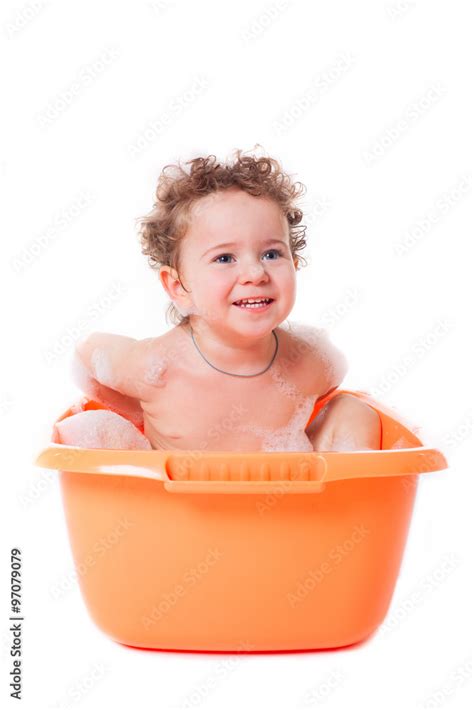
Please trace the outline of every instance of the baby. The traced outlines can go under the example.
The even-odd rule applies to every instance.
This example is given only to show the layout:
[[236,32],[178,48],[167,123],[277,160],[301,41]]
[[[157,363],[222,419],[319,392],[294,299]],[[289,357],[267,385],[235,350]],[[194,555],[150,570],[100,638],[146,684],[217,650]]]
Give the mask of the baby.
[[[113,447],[114,419],[122,424],[114,447],[197,450],[270,451],[354,450],[380,448],[380,420],[376,411],[352,395],[336,394],[307,427],[315,402],[340,385],[348,369],[345,357],[329,340],[324,330],[285,322],[296,300],[296,271],[304,260],[300,253],[306,245],[302,214],[295,204],[305,186],[291,181],[274,158],[243,156],[239,150],[233,164],[219,164],[213,156],[191,160],[189,172],[180,166],[166,166],[159,179],[154,208],[141,222],[141,245],[171,301],[167,310],[174,327],[166,334],[141,340],[104,333],[93,333],[77,345],[75,356],[75,381],[88,396],[114,411],[83,412],[57,424],[61,443],[78,443],[74,419],[87,414],[97,437],[95,447]],[[130,442],[123,428],[123,416],[130,431]]]

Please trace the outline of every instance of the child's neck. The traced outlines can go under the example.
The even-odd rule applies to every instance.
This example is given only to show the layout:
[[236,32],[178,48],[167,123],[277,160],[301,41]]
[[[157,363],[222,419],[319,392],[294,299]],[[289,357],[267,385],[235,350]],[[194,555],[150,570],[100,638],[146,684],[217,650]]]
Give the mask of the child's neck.
[[276,341],[273,331],[261,336],[252,337],[235,335],[214,328],[201,319],[193,320],[188,323],[187,330],[191,335],[191,328],[196,343],[201,353],[216,367],[231,373],[252,374],[266,367],[275,353]]

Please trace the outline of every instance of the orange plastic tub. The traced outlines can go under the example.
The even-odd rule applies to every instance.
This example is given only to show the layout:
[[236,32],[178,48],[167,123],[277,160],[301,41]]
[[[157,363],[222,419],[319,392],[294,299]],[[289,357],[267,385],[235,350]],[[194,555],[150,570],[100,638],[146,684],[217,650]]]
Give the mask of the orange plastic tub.
[[[343,453],[154,451],[83,449],[52,443],[37,456],[37,466],[58,469],[71,548],[84,602],[97,626],[115,641],[137,647],[168,650],[239,652],[323,649],[345,646],[365,639],[381,624],[388,610],[400,568],[412,514],[419,475],[448,468],[442,452],[428,448],[392,413],[364,393],[337,389],[315,406],[308,424],[330,398],[345,391],[361,398],[378,412],[382,423],[381,450]],[[98,404],[86,401],[86,408],[99,408]]]

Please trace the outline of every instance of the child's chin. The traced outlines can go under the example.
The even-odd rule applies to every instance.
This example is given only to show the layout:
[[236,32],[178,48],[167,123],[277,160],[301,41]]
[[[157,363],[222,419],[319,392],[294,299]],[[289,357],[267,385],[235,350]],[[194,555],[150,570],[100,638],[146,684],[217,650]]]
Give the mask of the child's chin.
[[280,324],[280,319],[276,318],[275,313],[263,312],[259,314],[247,314],[249,313],[238,314],[229,320],[229,324],[238,331],[253,333],[260,332],[263,334],[269,332]]

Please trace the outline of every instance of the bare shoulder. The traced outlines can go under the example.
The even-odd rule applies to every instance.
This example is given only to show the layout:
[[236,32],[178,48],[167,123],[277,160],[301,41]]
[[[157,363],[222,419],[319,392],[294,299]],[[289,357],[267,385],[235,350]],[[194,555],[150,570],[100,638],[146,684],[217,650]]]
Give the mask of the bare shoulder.
[[176,327],[164,334],[136,341],[135,350],[136,363],[140,373],[140,377],[145,385],[153,387],[161,387],[165,385],[171,372],[179,361],[184,353],[185,345],[181,334]]
[[348,371],[348,362],[343,353],[334,345],[326,329],[295,322],[290,323],[286,321],[284,326],[280,326],[277,331],[282,348],[282,360],[285,367],[291,369],[299,380],[301,387],[309,394],[316,394],[320,397],[340,385]]

